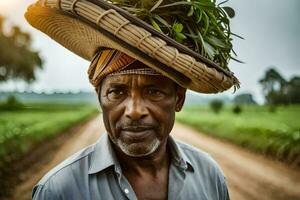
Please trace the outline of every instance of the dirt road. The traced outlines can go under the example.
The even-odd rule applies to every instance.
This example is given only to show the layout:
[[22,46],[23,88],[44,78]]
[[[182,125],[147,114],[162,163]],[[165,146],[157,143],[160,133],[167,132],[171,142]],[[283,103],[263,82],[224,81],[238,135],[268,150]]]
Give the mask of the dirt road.
[[[173,130],[172,135],[176,138],[193,145],[211,154],[221,166],[226,176],[228,181],[231,199],[236,200],[300,200],[300,170],[292,169],[280,163],[267,159],[264,157],[249,152],[241,148],[223,141],[201,134],[193,129],[180,124],[176,124]],[[24,199],[30,199],[31,189],[33,186],[47,171],[70,155],[88,145],[96,141],[100,134],[105,131],[99,116],[72,130],[73,133],[60,139],[54,150],[48,151],[46,155],[37,163],[32,165],[29,169],[24,171],[21,175],[24,181],[16,187],[13,199],[19,200]]]

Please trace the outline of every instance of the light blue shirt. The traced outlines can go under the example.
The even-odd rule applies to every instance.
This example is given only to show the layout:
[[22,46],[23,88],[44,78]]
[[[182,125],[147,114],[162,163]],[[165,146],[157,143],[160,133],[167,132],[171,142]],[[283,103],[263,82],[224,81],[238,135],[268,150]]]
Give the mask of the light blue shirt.
[[[119,163],[117,159],[110,140],[107,134],[104,134],[95,144],[88,147],[73,155],[54,168],[44,176],[34,188],[32,194],[33,200],[114,200],[126,200],[124,199],[136,200],[137,198],[133,189],[127,179],[123,174]],[[175,141],[169,136],[168,143],[169,152],[171,152],[171,162],[169,171],[168,190],[168,199],[173,200],[197,200],[229,200],[229,197],[225,178],[220,168],[212,158],[208,154],[182,142]]]

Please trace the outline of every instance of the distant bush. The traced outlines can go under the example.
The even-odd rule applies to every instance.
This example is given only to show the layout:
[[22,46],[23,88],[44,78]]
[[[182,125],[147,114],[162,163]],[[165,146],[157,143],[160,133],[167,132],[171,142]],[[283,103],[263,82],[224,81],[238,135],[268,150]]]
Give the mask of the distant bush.
[[276,105],[272,104],[270,106],[269,104],[268,110],[269,108],[269,112],[274,113],[275,113],[277,108]]
[[12,111],[13,110],[19,110],[24,108],[24,106],[15,96],[11,95],[12,96],[7,97],[6,101],[1,105],[0,106],[0,110]]
[[244,104],[249,105],[255,105],[257,104],[253,98],[252,94],[248,93],[243,93],[245,94],[240,94],[235,96],[233,101],[234,101],[235,104],[244,105]]
[[234,114],[240,114],[242,111],[242,107],[240,105],[236,104],[233,108],[232,110]]
[[213,112],[218,113],[220,112],[223,107],[223,102],[220,100],[214,99],[216,100],[212,100],[210,103],[210,106],[213,111]]

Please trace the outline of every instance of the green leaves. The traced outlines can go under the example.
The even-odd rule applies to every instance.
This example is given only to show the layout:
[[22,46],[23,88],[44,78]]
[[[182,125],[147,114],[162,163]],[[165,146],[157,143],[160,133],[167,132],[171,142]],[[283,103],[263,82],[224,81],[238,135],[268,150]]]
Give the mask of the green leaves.
[[169,23],[158,15],[154,15],[153,17],[157,20],[164,26],[168,28],[172,27],[171,26]]
[[191,6],[189,11],[187,15],[187,16],[191,17],[193,15],[194,11],[194,7],[192,6]]
[[235,13],[233,9],[224,5],[228,0],[222,2],[217,5],[215,0],[158,0],[154,1],[148,0],[144,0],[140,1],[136,0],[109,0],[150,24],[157,30],[167,35],[175,40],[218,64],[223,68],[228,70],[227,66],[230,59],[237,60],[230,55],[236,55],[232,48],[232,36],[241,37],[235,34],[230,31],[230,23],[229,18],[234,17]]
[[182,32],[183,30],[183,25],[180,23],[175,22],[172,27],[173,33],[174,31],[175,40],[181,43],[183,42],[183,40],[187,38]]
[[235,15],[235,11],[230,7],[223,7],[224,11],[227,13],[230,18],[233,18]]
[[162,29],[161,31],[160,27],[155,20],[151,17],[149,18],[152,25],[157,31],[162,32]]
[[182,32],[183,29],[183,25],[180,23],[174,23],[173,26],[173,30],[178,33]]
[[150,12],[154,11],[163,1],[164,0],[158,0],[156,4],[150,9]]
[[217,47],[222,48],[227,48],[226,45],[227,44],[223,41],[212,35],[213,36],[207,36],[206,39],[209,43]]

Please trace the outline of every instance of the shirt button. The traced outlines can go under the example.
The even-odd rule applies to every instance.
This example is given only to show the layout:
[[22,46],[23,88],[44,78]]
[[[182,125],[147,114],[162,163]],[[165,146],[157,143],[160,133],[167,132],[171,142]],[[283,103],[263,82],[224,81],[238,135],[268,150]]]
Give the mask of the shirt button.
[[127,188],[125,189],[124,190],[125,194],[129,194],[129,190]]

